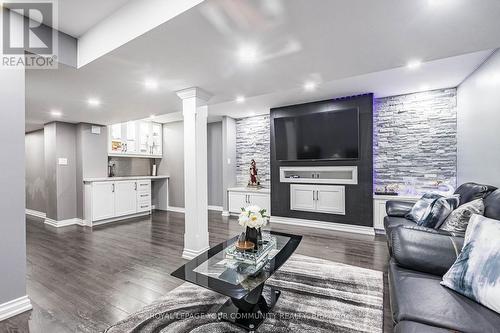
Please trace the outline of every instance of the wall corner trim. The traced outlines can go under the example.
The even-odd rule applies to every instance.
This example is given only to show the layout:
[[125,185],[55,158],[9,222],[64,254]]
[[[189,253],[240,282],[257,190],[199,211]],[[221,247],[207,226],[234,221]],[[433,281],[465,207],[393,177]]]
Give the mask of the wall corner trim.
[[45,220],[46,218],[46,213],[34,210],[28,209],[26,209],[25,212],[25,214],[31,216],[43,219]]
[[70,219],[57,221],[49,218],[46,218],[44,223],[50,226],[58,228],[73,225],[85,226],[88,224],[83,220],[78,218],[74,218]]
[[181,207],[168,206],[167,209],[167,211],[175,212],[180,213],[185,213],[185,208]]
[[32,309],[32,305],[29,297],[26,295],[21,297],[2,304],[0,304],[0,322],[14,316],[24,312]]
[[270,221],[272,223],[293,225],[298,226],[312,228],[316,228],[337,231],[354,233],[367,235],[374,236],[375,232],[373,227],[360,226],[321,221],[292,218],[276,216],[271,216]]

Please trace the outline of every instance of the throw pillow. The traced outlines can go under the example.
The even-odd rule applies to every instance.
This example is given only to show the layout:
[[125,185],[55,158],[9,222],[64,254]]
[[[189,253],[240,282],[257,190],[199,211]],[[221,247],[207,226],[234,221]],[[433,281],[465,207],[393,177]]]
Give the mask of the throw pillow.
[[441,195],[433,193],[426,193],[418,200],[412,208],[410,212],[405,216],[408,219],[413,221],[417,223],[422,220],[425,219],[430,212],[436,200],[442,197]]
[[444,276],[441,284],[487,307],[500,314],[500,221],[474,214],[470,220],[466,233],[463,248],[455,262]]
[[419,221],[418,220],[417,225],[429,228],[439,228],[449,215],[453,211],[454,207],[447,198],[441,197],[443,198],[439,198],[435,201],[427,215]]
[[440,228],[442,230],[453,232],[465,232],[467,228],[470,219],[473,214],[483,215],[485,207],[484,204],[483,199],[477,199],[460,206],[449,215]]

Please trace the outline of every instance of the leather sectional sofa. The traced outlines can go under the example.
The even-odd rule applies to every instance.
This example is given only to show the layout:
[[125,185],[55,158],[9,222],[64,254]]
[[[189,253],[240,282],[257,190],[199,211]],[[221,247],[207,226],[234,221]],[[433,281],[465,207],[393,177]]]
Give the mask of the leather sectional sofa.
[[[500,314],[493,311],[468,298],[440,285],[443,276],[454,262],[461,250],[464,240],[464,234],[454,234],[449,232],[421,227],[403,217],[411,210],[412,204],[395,201],[388,201],[386,207],[388,215],[384,222],[391,258],[389,264],[389,276],[390,298],[393,319],[395,326],[394,331],[399,333],[416,332],[440,333],[452,331],[486,333],[500,332]],[[491,218],[500,220],[500,190],[490,186],[472,183],[468,183],[459,187],[456,192],[461,196],[460,204],[479,198],[484,198],[485,210],[485,216]]]

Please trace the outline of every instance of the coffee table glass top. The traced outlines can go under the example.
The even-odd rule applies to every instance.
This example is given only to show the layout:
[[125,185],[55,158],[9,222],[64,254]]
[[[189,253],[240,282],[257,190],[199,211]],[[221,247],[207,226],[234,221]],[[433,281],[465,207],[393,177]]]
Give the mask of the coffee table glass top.
[[238,299],[245,296],[268,279],[291,255],[300,243],[302,236],[288,234],[275,232],[268,234],[264,234],[263,237],[265,244],[260,247],[264,249],[258,253],[265,259],[257,260],[257,265],[249,263],[255,260],[255,256],[249,254],[241,255],[234,250],[234,246],[238,239],[237,236],[212,248],[207,251],[178,269],[172,275],[176,277],[220,293],[227,296]]

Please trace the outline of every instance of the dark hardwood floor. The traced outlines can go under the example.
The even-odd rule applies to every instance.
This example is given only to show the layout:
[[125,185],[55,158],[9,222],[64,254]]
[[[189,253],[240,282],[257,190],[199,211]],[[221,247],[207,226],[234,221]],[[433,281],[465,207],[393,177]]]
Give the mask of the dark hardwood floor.
[[[100,332],[108,326],[145,306],[183,283],[169,274],[185,262],[182,258],[184,221],[183,214],[167,212],[155,212],[152,217],[111,224],[91,229],[74,226],[57,229],[46,225],[34,218],[27,218],[27,292],[34,306],[33,310],[0,323],[0,332]],[[376,270],[384,272],[384,331],[392,332],[392,325],[387,290],[387,275],[388,251],[383,235],[375,237],[282,225],[272,225],[272,229],[305,235],[296,253]],[[235,219],[222,218],[219,212],[209,212],[210,245],[214,245],[241,232],[240,228]]]

